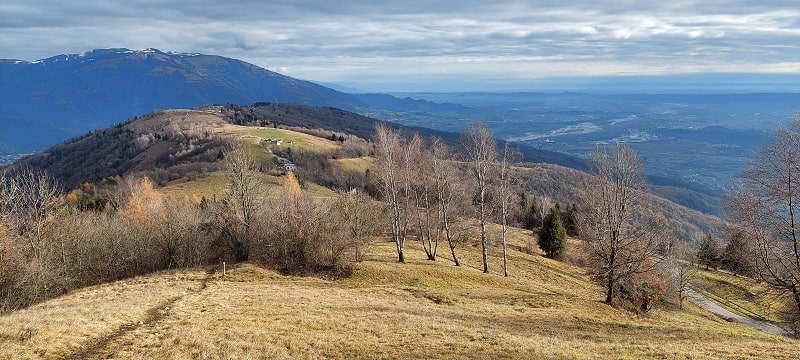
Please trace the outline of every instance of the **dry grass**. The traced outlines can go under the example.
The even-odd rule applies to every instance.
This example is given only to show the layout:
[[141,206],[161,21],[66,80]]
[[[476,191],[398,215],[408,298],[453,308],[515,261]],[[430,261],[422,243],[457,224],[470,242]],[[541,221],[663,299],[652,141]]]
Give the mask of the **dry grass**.
[[[170,183],[159,189],[167,198],[184,201],[188,201],[196,203],[204,197],[210,200],[215,199],[221,199],[228,185],[229,181],[225,172],[220,171],[209,173],[193,181],[181,180]],[[273,190],[279,188],[283,183],[283,176],[276,176],[260,173],[259,176],[264,187],[264,192],[268,193]],[[335,192],[322,186],[312,183],[306,183],[306,190],[311,195],[318,198],[329,198],[334,196]]]
[[289,147],[295,149],[304,149],[329,150],[338,148],[340,145],[332,141],[311,135],[290,130],[266,127],[241,126],[237,125],[227,124],[221,128],[221,132],[227,134],[236,135],[243,139],[265,139],[276,138],[283,141],[282,148]]
[[122,327],[142,321],[153,307],[197,290],[205,274],[202,270],[178,271],[143,277],[139,277],[104,285],[85,288],[44,303],[0,317],[0,359],[34,358],[53,359],[61,358],[98,338],[115,331]]
[[354,172],[363,174],[367,169],[374,169],[375,158],[371,157],[358,157],[360,158],[355,158],[335,159],[331,161],[338,166],[341,170]]
[[[146,311],[169,298],[179,296],[160,320],[135,327],[108,342],[90,357],[160,359],[400,358],[556,358],[595,359],[618,358],[670,358],[693,359],[720,358],[797,358],[800,342],[755,331],[723,320],[691,306],[687,312],[665,307],[646,315],[637,315],[602,304],[603,290],[588,281],[583,270],[534,255],[511,251],[510,279],[497,274],[502,262],[493,250],[490,275],[480,272],[479,248],[465,245],[458,249],[465,265],[458,269],[444,257],[435,262],[427,261],[416,242],[407,243],[407,264],[396,263],[393,243],[383,242],[376,244],[350,278],[333,281],[286,276],[248,264],[237,266],[223,278],[218,271],[202,291],[194,292],[202,271],[164,274],[82,290],[32,308],[0,318],[0,339],[7,343],[0,347],[0,357],[54,358],[83,346],[92,338],[141,318]],[[512,244],[525,240],[526,232],[514,230]],[[26,328],[38,330],[23,340]]]
[[214,128],[221,128],[226,124],[219,113],[197,110],[171,109],[173,110],[164,110],[152,117],[141,119],[128,125],[132,129],[144,132],[153,129],[163,128],[167,125],[172,125],[176,128],[183,129],[193,126],[210,126]]
[[167,197],[172,199],[186,201],[186,200],[195,202],[204,197],[210,200],[215,198],[220,199],[229,183],[229,180],[225,172],[219,171],[205,174],[191,182],[187,179],[183,179],[166,184],[161,190]]
[[768,286],[751,278],[740,276],[736,276],[723,270],[711,271],[699,270],[692,282],[692,286],[700,290],[720,305],[735,313],[747,316],[751,316],[775,322],[780,322],[783,303],[781,299],[770,292]]

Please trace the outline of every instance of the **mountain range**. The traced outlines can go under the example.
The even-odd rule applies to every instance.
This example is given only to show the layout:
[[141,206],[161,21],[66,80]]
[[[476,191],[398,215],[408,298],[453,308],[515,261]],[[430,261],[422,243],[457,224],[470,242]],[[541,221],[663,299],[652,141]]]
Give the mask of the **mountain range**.
[[21,152],[40,150],[72,137],[122,121],[130,117],[147,113],[155,109],[190,108],[206,104],[249,104],[259,101],[269,101],[320,106],[329,106],[352,110],[364,105],[358,98],[311,82],[295,79],[239,60],[210,55],[162,52],[156,49],[136,51],[125,49],[102,49],[79,54],[60,55],[33,62],[18,60],[0,60],[0,152]]

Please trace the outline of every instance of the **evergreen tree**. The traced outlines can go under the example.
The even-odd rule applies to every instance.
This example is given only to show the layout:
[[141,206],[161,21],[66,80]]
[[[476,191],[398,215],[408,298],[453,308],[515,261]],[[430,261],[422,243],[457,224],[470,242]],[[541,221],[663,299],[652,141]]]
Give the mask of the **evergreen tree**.
[[697,254],[697,258],[699,263],[705,265],[707,271],[711,267],[716,268],[717,264],[719,260],[719,255],[717,246],[716,242],[710,234],[704,238],[699,247]]
[[557,203],[549,212],[545,218],[541,227],[538,233],[538,245],[545,253],[548,258],[559,258],[564,254],[566,247],[566,230],[563,224],[560,213],[560,208]]
[[523,228],[530,230],[532,230],[541,225],[540,217],[538,215],[539,210],[537,204],[537,199],[534,197],[529,201],[525,194],[521,193],[520,205],[521,213],[521,220]]
[[737,274],[746,275],[752,275],[753,270],[751,258],[749,256],[751,247],[745,235],[741,232],[735,232],[731,237],[729,242],[721,254],[720,261],[723,267]]
[[577,204],[573,203],[572,205],[568,206],[567,210],[562,218],[564,223],[564,226],[568,235],[573,237],[578,236],[578,224],[577,220],[578,212],[578,208]]
[[519,198],[518,203],[519,208],[518,209],[516,217],[517,222],[525,229],[525,221],[526,215],[528,208],[528,201],[526,193],[523,190],[518,193]]

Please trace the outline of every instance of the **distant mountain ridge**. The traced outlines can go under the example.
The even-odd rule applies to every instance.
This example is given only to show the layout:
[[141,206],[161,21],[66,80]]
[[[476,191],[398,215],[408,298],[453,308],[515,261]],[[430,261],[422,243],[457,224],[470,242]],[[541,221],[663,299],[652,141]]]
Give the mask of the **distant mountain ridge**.
[[259,101],[271,101],[318,106],[331,106],[351,110],[364,105],[356,97],[314,83],[285,76],[243,61],[212,55],[164,52],[157,50],[101,49],[78,54],[60,55],[32,62],[20,60],[0,60],[0,152],[18,152],[41,149],[93,129],[99,129],[132,116],[148,113],[156,109],[191,108],[206,104],[223,103],[249,104]]

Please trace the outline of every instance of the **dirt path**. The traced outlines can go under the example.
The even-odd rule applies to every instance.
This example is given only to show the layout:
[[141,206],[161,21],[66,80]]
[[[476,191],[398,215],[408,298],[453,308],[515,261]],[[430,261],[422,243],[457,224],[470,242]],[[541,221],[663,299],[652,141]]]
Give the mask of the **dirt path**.
[[689,289],[686,294],[689,299],[700,307],[721,317],[729,321],[734,321],[746,326],[775,335],[790,337],[792,334],[774,323],[745,316],[734,313],[717,304],[707,297],[696,291]]
[[140,321],[135,323],[125,324],[113,331],[100,337],[93,339],[88,343],[63,357],[64,360],[71,360],[84,359],[96,356],[112,341],[124,335],[141,327],[148,326],[157,322],[169,315],[169,311],[173,304],[185,297],[189,295],[199,293],[205,289],[208,281],[216,270],[216,267],[207,271],[206,277],[201,280],[198,288],[186,294],[168,299],[149,309],[146,314],[145,318]]

